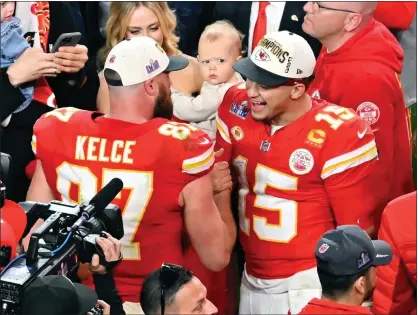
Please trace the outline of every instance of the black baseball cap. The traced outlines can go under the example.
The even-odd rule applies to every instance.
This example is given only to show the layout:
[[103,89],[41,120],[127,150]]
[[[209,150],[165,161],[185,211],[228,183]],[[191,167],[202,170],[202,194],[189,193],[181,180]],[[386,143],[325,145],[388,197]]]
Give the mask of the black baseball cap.
[[333,230],[327,232],[322,236],[317,245],[315,253],[318,269],[332,275],[337,276],[355,275],[367,269],[372,266],[381,266],[389,264],[392,259],[392,249],[390,245],[384,241],[380,240],[371,240],[369,236],[358,225],[342,225]]
[[78,315],[85,314],[93,308],[97,303],[98,297],[95,291],[88,287],[78,283],[73,283],[65,276],[50,275],[44,277],[38,278],[27,287],[23,293],[22,300],[22,314],[39,315],[52,315],[65,314]]
[[288,31],[281,31],[267,34],[262,38],[255,48],[250,57],[244,58],[236,62],[233,66],[234,70],[250,80],[262,85],[269,86],[278,86],[284,84],[290,79],[298,80],[310,77],[313,73],[315,67],[316,61],[314,54],[308,42],[301,36]]

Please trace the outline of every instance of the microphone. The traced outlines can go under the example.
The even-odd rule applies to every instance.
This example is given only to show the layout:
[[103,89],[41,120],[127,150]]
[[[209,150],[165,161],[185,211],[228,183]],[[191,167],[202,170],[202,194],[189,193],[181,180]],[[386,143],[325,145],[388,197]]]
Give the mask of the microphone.
[[123,188],[123,183],[121,179],[117,178],[114,178],[106,185],[90,200],[89,205],[94,205],[96,209],[96,211],[99,209],[105,209],[107,205],[111,203],[111,202],[118,194]]
[[79,227],[86,221],[95,213],[98,211],[103,211],[106,207],[119,193],[123,188],[123,182],[118,178],[113,178],[110,182],[101,189],[90,201],[88,205],[84,208],[81,216],[74,224],[71,229],[71,231],[75,231]]

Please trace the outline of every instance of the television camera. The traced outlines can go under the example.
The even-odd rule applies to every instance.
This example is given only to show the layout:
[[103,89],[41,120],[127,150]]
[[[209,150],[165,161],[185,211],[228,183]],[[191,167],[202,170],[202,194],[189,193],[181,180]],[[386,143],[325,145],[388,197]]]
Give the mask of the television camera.
[[88,202],[79,206],[58,201],[53,201],[47,204],[34,202],[22,202],[18,204],[25,209],[28,221],[23,237],[28,233],[36,221],[41,218],[45,220],[31,235],[27,252],[13,259],[0,273],[0,290],[2,305],[2,314],[19,314],[22,294],[26,287],[38,277],[43,277],[49,275],[64,275],[73,280],[77,279],[76,274],[80,262],[87,263],[91,261],[93,254],[98,253],[101,263],[105,268],[108,264],[100,247],[96,246],[96,239],[105,231],[120,240],[124,234],[121,212],[120,208],[110,203],[123,188],[123,182],[118,178],[114,178]]

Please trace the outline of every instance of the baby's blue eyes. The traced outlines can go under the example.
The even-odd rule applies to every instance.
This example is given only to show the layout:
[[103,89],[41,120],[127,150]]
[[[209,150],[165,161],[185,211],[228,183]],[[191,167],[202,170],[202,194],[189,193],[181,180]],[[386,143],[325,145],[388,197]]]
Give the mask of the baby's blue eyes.
[[[222,64],[225,60],[221,58],[220,58],[215,61],[219,64]],[[200,63],[205,64],[209,64],[209,60],[204,60]]]

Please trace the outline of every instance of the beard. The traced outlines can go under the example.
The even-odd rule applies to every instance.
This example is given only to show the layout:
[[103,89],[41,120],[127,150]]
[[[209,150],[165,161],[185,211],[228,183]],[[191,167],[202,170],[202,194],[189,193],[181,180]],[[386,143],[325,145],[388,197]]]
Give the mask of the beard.
[[369,277],[370,276],[366,276],[366,282],[365,280],[366,285],[366,289],[367,291],[365,295],[364,301],[372,301],[372,299],[374,291],[374,286]]
[[171,119],[173,114],[173,105],[171,97],[171,93],[170,93],[161,85],[160,84],[159,94],[155,102],[154,112],[153,114],[153,118],[160,118]]

